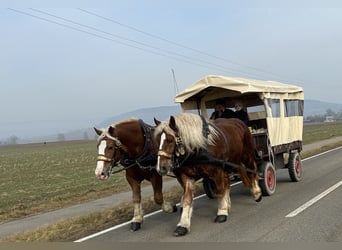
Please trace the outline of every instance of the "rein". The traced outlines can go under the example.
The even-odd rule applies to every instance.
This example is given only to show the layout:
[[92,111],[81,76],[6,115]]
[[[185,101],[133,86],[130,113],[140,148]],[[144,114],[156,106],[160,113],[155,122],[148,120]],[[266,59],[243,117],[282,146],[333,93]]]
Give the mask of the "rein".
[[[204,164],[211,164],[231,167],[237,169],[244,170],[247,172],[259,175],[260,174],[256,171],[240,165],[229,161],[216,158],[208,154],[207,150],[203,149],[201,151],[192,155],[188,154],[179,155],[181,154],[174,153],[174,155],[176,162],[174,169],[180,168],[185,164],[197,165]],[[208,139],[209,131],[209,125],[203,116],[200,116],[202,120],[203,127],[202,132],[204,137]],[[209,124],[212,126],[219,132],[221,136],[224,140],[228,152],[229,145],[227,139],[219,128],[213,124]],[[158,153],[158,155],[162,155],[166,157],[171,159],[173,157],[163,151]],[[178,135],[176,142],[176,148],[181,146],[178,144],[183,142],[181,139]]]
[[156,165],[157,160],[157,156],[154,156],[150,154],[151,148],[150,150],[151,140],[151,131],[150,127],[145,124],[140,118],[139,122],[143,130],[145,140],[144,145],[143,151],[137,156],[134,158],[125,158],[125,154],[122,154],[121,161],[120,159],[120,164],[125,167],[128,168],[134,165],[138,165],[141,169],[154,169],[153,165]]

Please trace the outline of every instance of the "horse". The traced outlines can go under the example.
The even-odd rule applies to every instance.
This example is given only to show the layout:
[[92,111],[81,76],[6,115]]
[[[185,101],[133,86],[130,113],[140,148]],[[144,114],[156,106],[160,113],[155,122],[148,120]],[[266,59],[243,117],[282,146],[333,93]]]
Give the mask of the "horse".
[[257,166],[255,160],[255,148],[252,136],[248,128],[241,120],[233,118],[229,119],[220,118],[215,120],[205,120],[202,116],[189,113],[182,113],[171,117],[168,121],[161,122],[155,119],[155,122],[157,126],[154,132],[154,139],[159,146],[158,156],[156,170],[163,175],[173,172],[183,189],[182,206],[182,210],[181,217],[174,232],[174,236],[183,236],[190,232],[192,209],[193,211],[193,196],[194,182],[202,178],[209,178],[215,185],[215,191],[218,203],[217,215],[214,221],[219,224],[226,221],[231,207],[230,194],[230,183],[232,175],[238,173],[245,186],[249,187],[252,195],[257,202],[261,201],[262,195],[258,182]]
[[111,125],[105,129],[98,129],[94,127],[95,132],[99,136],[97,140],[97,150],[98,148],[97,165],[95,171],[96,177],[100,180],[107,180],[115,167],[121,165],[121,169],[114,171],[116,172],[125,171],[126,179],[131,187],[134,212],[130,227],[131,231],[136,231],[140,229],[143,221],[143,213],[141,201],[141,182],[144,180],[150,181],[152,185],[154,194],[154,200],[156,204],[160,205],[163,211],[170,213],[177,211],[177,207],[169,202],[164,200],[162,190],[162,176],[158,174],[155,168],[157,157],[157,151],[152,139],[154,127],[145,123],[140,119],[131,118]]

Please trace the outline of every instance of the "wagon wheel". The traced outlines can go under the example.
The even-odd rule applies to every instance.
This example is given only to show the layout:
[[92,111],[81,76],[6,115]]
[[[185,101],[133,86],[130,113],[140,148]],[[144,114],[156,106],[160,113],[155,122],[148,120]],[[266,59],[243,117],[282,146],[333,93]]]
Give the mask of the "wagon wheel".
[[289,175],[291,179],[293,182],[297,182],[301,180],[302,178],[302,166],[300,154],[296,151],[297,152],[290,153],[288,163],[288,167]]
[[262,177],[259,181],[259,185],[262,191],[262,194],[265,196],[270,196],[274,194],[275,193],[276,185],[276,172],[274,167],[271,162],[262,162],[260,166],[259,167],[259,173],[260,171]]
[[214,181],[209,179],[210,178],[203,178],[203,188],[208,198],[212,199],[216,198],[216,186]]

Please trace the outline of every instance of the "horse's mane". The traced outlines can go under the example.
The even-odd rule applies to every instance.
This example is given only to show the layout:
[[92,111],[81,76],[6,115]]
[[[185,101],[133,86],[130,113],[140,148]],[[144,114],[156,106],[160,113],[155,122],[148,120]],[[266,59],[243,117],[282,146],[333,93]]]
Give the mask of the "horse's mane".
[[[106,137],[110,138],[114,140],[113,136],[111,135],[109,131],[110,127],[114,128],[114,130],[117,126],[121,125],[135,121],[137,122],[139,120],[136,118],[128,118],[130,119],[123,120],[116,123],[114,123],[107,127],[102,130],[102,134],[99,136],[98,141],[102,139],[100,138]],[[117,140],[116,138],[115,140]]]
[[[201,116],[190,113],[181,113],[174,116],[175,120],[177,126],[179,131],[179,135],[181,138],[184,145],[188,153],[199,151],[199,149],[206,148],[208,144],[213,145],[215,144],[215,140],[218,136],[218,132],[213,126],[208,126],[209,130],[209,134],[207,138],[203,134],[203,122]],[[158,134],[164,130],[168,133],[174,134],[173,130],[167,125],[170,123],[164,121],[157,127],[155,133]]]

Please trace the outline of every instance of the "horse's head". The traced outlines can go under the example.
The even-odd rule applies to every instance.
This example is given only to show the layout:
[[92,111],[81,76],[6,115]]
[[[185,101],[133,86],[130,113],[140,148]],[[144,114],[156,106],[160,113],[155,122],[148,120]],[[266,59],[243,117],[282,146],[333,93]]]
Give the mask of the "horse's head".
[[165,175],[172,171],[174,164],[174,157],[177,146],[177,142],[178,130],[174,116],[171,116],[169,122],[160,122],[155,119],[156,127],[154,137],[155,135],[156,144],[159,145],[157,164],[156,168],[157,172],[161,175]]
[[98,151],[97,162],[97,166],[95,170],[95,174],[98,179],[103,180],[108,179],[113,166],[115,166],[120,160],[120,150],[121,142],[113,135],[114,129],[111,125],[106,129],[101,129],[93,128],[98,136],[99,134],[97,146]]

